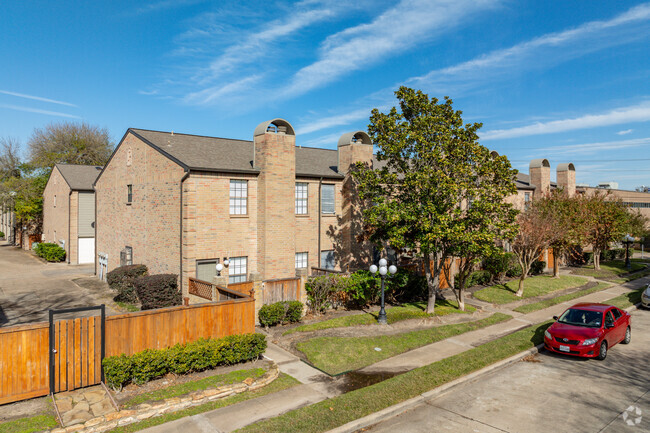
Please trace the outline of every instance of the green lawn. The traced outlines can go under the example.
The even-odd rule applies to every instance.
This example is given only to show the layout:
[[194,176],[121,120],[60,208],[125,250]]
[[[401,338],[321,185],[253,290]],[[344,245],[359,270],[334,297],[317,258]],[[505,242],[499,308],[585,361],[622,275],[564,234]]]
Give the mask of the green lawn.
[[624,309],[637,304],[641,302],[641,296],[645,288],[645,286],[638,289],[624,294],[608,300],[604,301],[604,303],[616,306],[622,309]]
[[613,278],[626,273],[630,272],[634,272],[645,268],[646,264],[640,261],[631,261],[631,269],[629,272],[625,265],[625,261],[619,260],[612,261],[607,261],[601,262],[601,269],[597,270],[593,269],[593,265],[588,265],[572,270],[572,274],[578,275],[591,276],[597,278]]
[[0,433],[26,433],[37,432],[58,427],[58,423],[55,416],[42,414],[30,417],[22,418],[6,422],[0,423]]
[[208,388],[216,387],[241,382],[250,377],[256,379],[262,376],[267,371],[261,368],[252,368],[254,369],[239,370],[224,374],[207,377],[199,380],[183,383],[147,393],[141,394],[126,401],[122,406],[126,408],[132,407],[147,401],[158,401],[166,398],[177,397],[195,391],[204,390]]
[[617,284],[621,284],[641,278],[650,275],[650,269],[640,272],[634,273],[621,278],[612,279],[608,280],[610,281]]
[[295,410],[271,419],[250,425],[237,431],[266,433],[281,432],[292,432],[311,433],[324,432],[406,400],[491,364],[514,355],[542,343],[544,332],[553,321],[549,321],[543,324],[527,328],[459,354],[364,388],[308,406]]
[[504,304],[517,301],[522,299],[539,296],[562,290],[581,286],[587,283],[586,279],[580,277],[570,276],[560,276],[560,278],[553,278],[550,276],[543,275],[527,278],[524,282],[524,292],[521,298],[516,296],[519,280],[517,279],[512,280],[507,283],[488,287],[474,293],[473,297],[487,302],[499,304]]
[[[386,308],[387,318],[389,324],[404,320],[459,313],[470,313],[475,311],[475,308],[466,304],[464,312],[458,309],[457,301],[437,300],[434,314],[428,314],[425,312],[426,308],[426,303],[422,302],[408,303],[398,306]],[[287,335],[296,332],[304,332],[335,328],[364,325],[371,325],[377,323],[377,312],[363,313],[340,317],[310,324],[298,326],[285,332],[283,335]]]
[[[303,352],[313,365],[331,375],[335,375],[348,371],[356,370],[410,350],[470,331],[511,319],[511,316],[495,312],[492,316],[477,321],[457,324],[446,325],[399,334],[373,337],[317,337],[297,344],[297,349]],[[375,349],[380,347],[381,351]]]
[[577,298],[596,292],[600,291],[612,286],[612,284],[600,282],[597,286],[587,289],[554,298],[549,299],[535,303],[527,304],[515,308],[514,311],[524,313],[524,314],[536,311]]
[[193,407],[155,417],[139,422],[116,428],[110,431],[118,433],[134,432],[181,418],[195,415],[248,400],[256,398],[283,390],[301,384],[297,380],[288,375],[281,373],[279,377],[269,385],[254,391],[248,391],[228,397]]

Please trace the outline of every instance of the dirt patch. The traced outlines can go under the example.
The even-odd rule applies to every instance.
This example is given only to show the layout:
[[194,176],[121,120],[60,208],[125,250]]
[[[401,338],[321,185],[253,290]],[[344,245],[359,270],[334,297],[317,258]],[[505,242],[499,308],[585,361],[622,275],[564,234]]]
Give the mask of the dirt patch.
[[543,362],[542,361],[539,357],[539,355],[537,354],[531,354],[521,359],[522,362],[539,363]]
[[271,367],[272,363],[265,360],[258,360],[230,366],[223,366],[212,369],[180,376],[169,374],[162,378],[148,382],[142,385],[129,384],[119,392],[112,391],[113,396],[118,405],[122,405],[129,400],[139,395],[167,388],[176,385],[198,380],[205,378],[229,373],[233,371],[253,369],[256,368],[262,368],[266,371]]
[[51,400],[48,396],[47,396],[1,405],[0,406],[0,423],[16,419],[38,415],[45,414],[55,415],[55,413]]

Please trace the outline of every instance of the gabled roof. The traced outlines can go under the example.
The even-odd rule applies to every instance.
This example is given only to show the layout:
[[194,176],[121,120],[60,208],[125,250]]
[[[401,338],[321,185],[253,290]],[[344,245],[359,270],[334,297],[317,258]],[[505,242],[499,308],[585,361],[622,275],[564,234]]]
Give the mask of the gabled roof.
[[56,164],[55,166],[59,171],[69,186],[71,190],[92,191],[93,189],[93,184],[101,172],[102,166],[65,164]]
[[[259,169],[253,166],[254,146],[252,141],[221,138],[130,128],[129,131],[183,167],[191,170],[252,173],[259,173]],[[343,178],[337,170],[338,158],[336,150],[302,147],[296,145],[296,176],[305,176]]]

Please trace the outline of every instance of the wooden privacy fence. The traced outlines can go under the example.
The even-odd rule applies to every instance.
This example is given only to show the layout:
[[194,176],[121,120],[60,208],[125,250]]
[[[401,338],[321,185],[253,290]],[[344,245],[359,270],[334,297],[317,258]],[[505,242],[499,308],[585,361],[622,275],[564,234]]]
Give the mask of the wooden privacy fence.
[[264,305],[282,301],[293,301],[300,300],[301,292],[301,282],[300,278],[289,278],[287,279],[276,279],[264,281],[263,287],[257,295],[261,300]]
[[[55,392],[74,389],[99,383],[101,376],[101,354],[100,321],[99,317],[55,321],[53,337],[55,352],[54,369],[49,368],[51,364],[49,346],[50,331],[48,322],[23,326],[0,328],[0,404],[46,395],[50,392],[50,373],[53,374]],[[220,338],[228,335],[254,332],[255,316],[255,299],[237,292],[237,299],[219,302],[175,307],[109,316],[105,320],[105,357],[123,354],[129,355],[147,349],[160,349],[202,338]]]

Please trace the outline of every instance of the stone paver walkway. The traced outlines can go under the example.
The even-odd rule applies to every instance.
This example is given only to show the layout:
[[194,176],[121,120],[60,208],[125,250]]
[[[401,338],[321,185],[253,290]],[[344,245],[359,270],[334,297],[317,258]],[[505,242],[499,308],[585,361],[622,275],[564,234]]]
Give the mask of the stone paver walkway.
[[99,385],[81,389],[55,394],[56,405],[61,417],[64,427],[82,423],[94,418],[114,412],[117,412],[103,386]]

